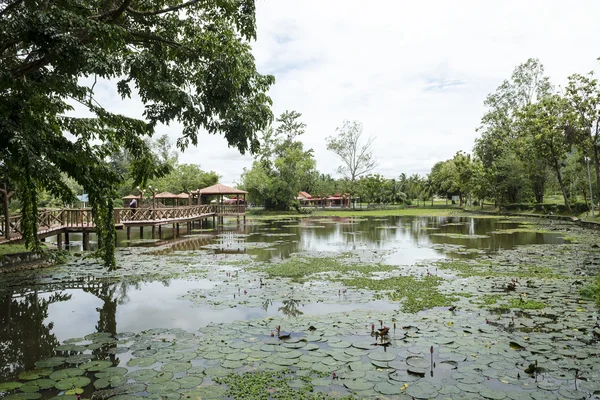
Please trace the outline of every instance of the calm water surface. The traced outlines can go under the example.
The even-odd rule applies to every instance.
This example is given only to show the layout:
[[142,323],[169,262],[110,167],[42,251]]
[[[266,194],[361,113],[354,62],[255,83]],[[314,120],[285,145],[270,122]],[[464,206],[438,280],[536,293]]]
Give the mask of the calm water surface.
[[[275,303],[266,309],[242,307],[220,310],[195,306],[190,301],[177,299],[189,290],[212,287],[215,283],[208,280],[195,280],[172,279],[167,281],[149,281],[132,285],[125,283],[100,284],[91,289],[77,289],[66,287],[62,290],[38,291],[25,294],[18,288],[1,291],[0,306],[0,382],[18,371],[34,367],[33,363],[51,354],[53,348],[61,341],[99,331],[114,332],[139,331],[151,328],[181,328],[192,331],[209,324],[251,319],[281,314],[279,310],[281,304]],[[406,265],[453,256],[468,256],[448,253],[448,245],[463,246],[492,252],[524,244],[563,243],[559,235],[535,233],[489,234],[496,230],[518,228],[518,223],[486,218],[406,217],[382,218],[309,218],[252,222],[239,226],[234,218],[216,231],[202,232],[202,237],[181,237],[174,239],[170,229],[164,229],[160,249],[164,252],[200,249],[207,245],[216,253],[246,253],[258,260],[284,259],[297,252],[348,252],[366,250],[384,251],[386,263]],[[358,304],[299,304],[299,309],[306,314],[322,314],[359,308],[384,310],[398,307],[384,300]],[[71,251],[80,251],[81,237],[71,234]],[[120,247],[128,245],[123,233],[119,232]],[[133,231],[132,241],[140,238]],[[256,244],[250,248],[247,245],[248,241]],[[33,274],[45,274],[42,270]]]

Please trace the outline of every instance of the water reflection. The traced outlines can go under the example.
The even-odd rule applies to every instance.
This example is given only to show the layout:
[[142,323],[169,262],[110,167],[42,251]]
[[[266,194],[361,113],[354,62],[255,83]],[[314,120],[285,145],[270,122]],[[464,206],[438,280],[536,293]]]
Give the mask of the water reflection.
[[22,295],[10,291],[3,294],[0,300],[0,377],[6,377],[13,376],[13,371],[20,371],[33,368],[35,362],[53,355],[53,350],[60,343],[53,332],[54,322],[47,321],[49,304],[64,302],[70,299],[70,295],[59,292],[53,293],[45,298],[36,291]]

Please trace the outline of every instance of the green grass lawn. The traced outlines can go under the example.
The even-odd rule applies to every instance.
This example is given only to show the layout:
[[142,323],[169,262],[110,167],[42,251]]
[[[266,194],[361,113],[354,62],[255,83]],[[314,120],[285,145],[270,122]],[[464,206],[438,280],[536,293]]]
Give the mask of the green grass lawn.
[[30,251],[24,246],[26,245],[22,244],[14,244],[10,243],[12,244],[4,244],[0,245],[0,257],[9,254],[22,253]]

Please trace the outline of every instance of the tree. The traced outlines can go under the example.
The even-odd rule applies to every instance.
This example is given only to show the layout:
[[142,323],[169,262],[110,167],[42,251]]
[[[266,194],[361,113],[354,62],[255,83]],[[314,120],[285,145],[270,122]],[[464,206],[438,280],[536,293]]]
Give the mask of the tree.
[[218,183],[219,177],[217,173],[213,171],[207,172],[201,169],[199,165],[195,164],[179,164],[174,166],[170,173],[160,178],[150,181],[148,183],[158,190],[171,192],[176,194],[184,192],[188,193],[193,190],[204,188]]
[[[140,184],[165,171],[156,165],[144,138],[151,137],[157,124],[178,121],[184,127],[177,146],[182,150],[190,144],[197,145],[199,130],[223,134],[229,144],[242,152],[258,150],[257,132],[268,126],[272,118],[267,91],[274,81],[273,77],[258,74],[248,42],[256,37],[254,0],[189,1],[175,0],[61,0],[55,1],[13,0],[0,6],[0,148],[0,168],[5,169],[21,199],[23,216],[22,231],[27,245],[34,250],[40,248],[37,238],[37,188],[44,188],[57,197],[70,201],[74,195],[59,177],[64,172],[78,182],[89,195],[106,266],[114,266],[115,231],[113,221],[113,201],[122,178],[105,160],[118,149],[125,149],[132,157],[133,183]],[[130,97],[135,90],[144,104],[143,121],[108,111],[94,95],[98,78],[106,85],[113,85],[122,98]],[[74,101],[89,112],[87,117],[77,117],[70,113]]]
[[[596,175],[596,177],[600,177],[600,86],[597,79],[593,78],[593,73],[586,75],[575,74],[569,77],[569,82],[566,88],[566,98],[570,105],[573,114],[574,124],[573,128],[567,132],[570,142],[574,144],[581,150],[584,155],[589,155],[593,157]],[[600,199],[600,185],[597,185],[597,195]]]
[[538,103],[525,106],[521,114],[522,124],[525,130],[531,134],[533,141],[533,146],[539,157],[547,160],[552,167],[556,175],[563,197],[567,211],[571,212],[568,196],[562,176],[561,170],[569,148],[565,132],[569,125],[567,103],[560,95],[554,95],[541,99]]
[[[534,188],[537,201],[542,202],[547,168],[544,159],[535,158],[522,151],[526,147],[523,141],[527,136],[522,133],[517,122],[519,112],[524,106],[534,103],[552,93],[552,86],[548,77],[544,76],[544,68],[538,59],[530,59],[515,68],[510,79],[503,82],[494,93],[489,94],[483,103],[488,109],[482,118],[481,125],[477,130],[482,134],[475,142],[474,153],[482,162],[484,167],[488,173],[502,173],[489,181],[494,181],[497,190],[506,187],[512,190],[530,187]],[[518,159],[526,173],[518,176],[529,181],[515,184],[515,177],[503,174],[496,164],[501,160],[510,160]],[[501,197],[516,198],[520,194],[503,192],[495,194]],[[503,176],[511,182],[502,182]]]
[[378,163],[373,157],[373,151],[372,147],[375,137],[370,137],[362,144],[361,139],[363,131],[363,127],[361,123],[357,121],[351,121],[345,120],[342,127],[336,129],[336,136],[331,136],[326,138],[327,149],[337,155],[342,160],[342,165],[338,167],[338,172],[348,180],[350,184],[350,195],[352,196],[355,189],[354,184],[358,178],[370,172],[376,167]]
[[270,127],[264,131],[261,148],[251,170],[245,170],[242,176],[242,182],[240,186],[249,192],[249,197],[254,201],[263,202],[266,209],[287,210],[293,206],[298,207],[297,195],[300,190],[308,186],[315,171],[315,162],[312,149],[304,150],[303,143],[297,138],[303,134],[306,125],[300,121],[301,114],[294,111],[285,111],[277,120],[278,125],[276,129]]

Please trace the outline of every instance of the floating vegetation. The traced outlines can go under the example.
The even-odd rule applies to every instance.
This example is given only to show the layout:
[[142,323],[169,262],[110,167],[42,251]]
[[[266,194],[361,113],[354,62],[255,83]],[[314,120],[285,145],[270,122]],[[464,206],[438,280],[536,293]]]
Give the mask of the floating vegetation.
[[487,239],[490,237],[487,235],[465,234],[451,233],[432,233],[431,236],[440,236],[447,237],[453,239]]
[[[351,219],[356,228],[336,226],[349,223],[347,218],[306,220],[264,221],[264,225],[194,241],[191,248],[177,247],[167,255],[141,248],[122,249],[117,254],[119,269],[109,272],[91,258],[40,271],[5,274],[0,290],[12,302],[12,318],[46,315],[47,321],[63,318],[46,307],[55,300],[88,307],[70,295],[79,289],[104,301],[103,309],[90,302],[101,317],[96,329],[116,330],[116,313],[139,308],[138,290],[151,297],[159,284],[170,285],[168,293],[193,328],[186,330],[173,326],[128,332],[79,332],[79,337],[50,341],[34,364],[5,358],[25,352],[11,349],[29,338],[24,334],[6,341],[11,351],[0,354],[0,360],[12,367],[0,379],[0,397],[17,400],[57,397],[61,400],[83,398],[129,400],[139,397],[165,400],[227,398],[241,399],[406,398],[481,398],[488,399],[593,398],[600,390],[600,357],[597,296],[598,235],[569,225],[544,223],[519,228],[560,233],[568,231],[577,243],[566,243],[555,235],[531,235],[527,232],[488,236],[489,240],[452,242],[455,238],[485,236],[499,227],[499,219],[454,219],[436,235],[423,229],[439,223],[439,218],[402,219],[390,217],[381,221]],[[416,257],[411,263],[391,262],[398,254],[421,251],[429,257],[463,256],[470,259],[435,260]],[[69,327],[87,323],[69,315]],[[48,324],[26,332],[53,332]],[[310,232],[302,230],[313,223],[324,228]],[[33,303],[31,308],[20,308],[24,298]],[[465,232],[468,222],[473,236],[445,231]],[[345,229],[360,232],[355,238],[344,234]],[[124,329],[127,318],[123,312],[118,326]],[[138,282],[151,281],[150,288],[139,287]],[[298,242],[280,240],[297,234]],[[208,323],[218,316],[227,323]]]
[[368,265],[360,265],[347,262],[343,262],[334,258],[306,258],[294,257],[279,263],[269,263],[254,269],[265,272],[269,277],[289,278],[296,282],[302,282],[307,280],[310,276],[328,272],[332,272],[337,275],[354,273],[369,274],[376,272],[384,272],[396,270],[394,266],[378,264]]

